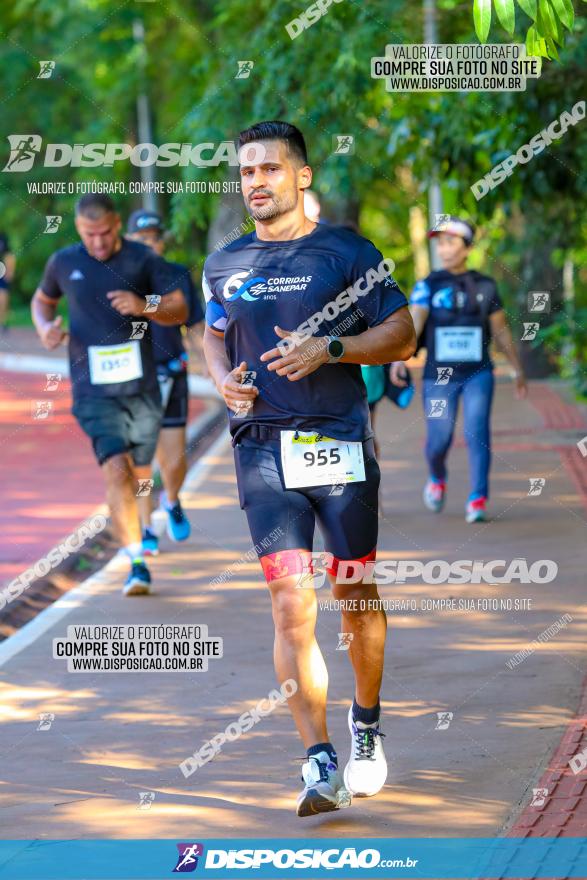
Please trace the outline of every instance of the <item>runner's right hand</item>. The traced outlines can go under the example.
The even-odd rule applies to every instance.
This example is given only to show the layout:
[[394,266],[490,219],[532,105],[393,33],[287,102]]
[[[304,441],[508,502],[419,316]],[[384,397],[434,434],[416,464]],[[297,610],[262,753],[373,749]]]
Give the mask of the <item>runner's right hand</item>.
[[57,316],[53,321],[46,324],[40,334],[41,341],[44,347],[49,350],[57,348],[63,341],[68,334],[62,329],[62,316]]
[[248,370],[246,362],[241,362],[241,364],[226,375],[220,389],[222,395],[228,407],[234,411],[239,410],[243,404],[252,404],[259,393],[258,388],[253,385],[242,386],[240,381],[243,373]]
[[391,364],[389,371],[389,376],[391,383],[399,387],[407,387],[408,384],[407,379],[407,369],[403,361],[398,361]]

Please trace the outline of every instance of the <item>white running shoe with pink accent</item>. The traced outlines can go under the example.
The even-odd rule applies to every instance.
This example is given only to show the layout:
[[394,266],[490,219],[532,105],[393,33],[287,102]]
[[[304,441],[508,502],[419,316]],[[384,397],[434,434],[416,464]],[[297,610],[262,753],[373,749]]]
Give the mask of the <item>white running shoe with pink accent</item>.
[[446,484],[443,482],[439,482],[429,479],[424,488],[423,495],[424,504],[431,512],[440,513],[444,506],[446,490]]

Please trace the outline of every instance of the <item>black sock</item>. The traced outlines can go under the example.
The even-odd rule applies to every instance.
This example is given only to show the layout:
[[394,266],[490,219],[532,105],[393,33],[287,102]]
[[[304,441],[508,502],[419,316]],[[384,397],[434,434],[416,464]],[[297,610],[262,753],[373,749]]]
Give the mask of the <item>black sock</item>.
[[309,758],[323,752],[327,753],[331,762],[338,766],[337,759],[337,755],[333,745],[329,742],[324,743],[319,743],[314,745],[307,749],[307,756]]
[[352,716],[354,721],[360,721],[365,724],[372,724],[378,721],[380,716],[380,703],[379,699],[374,707],[369,708],[361,707],[354,698],[352,709]]

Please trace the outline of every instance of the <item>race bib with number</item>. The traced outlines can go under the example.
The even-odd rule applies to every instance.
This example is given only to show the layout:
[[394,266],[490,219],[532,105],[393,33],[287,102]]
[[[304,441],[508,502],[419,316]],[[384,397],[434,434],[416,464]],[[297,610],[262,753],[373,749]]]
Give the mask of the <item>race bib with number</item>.
[[477,325],[472,327],[436,327],[435,332],[435,353],[437,362],[452,362],[456,361],[477,362],[482,361],[482,327]]
[[138,379],[143,376],[140,346],[138,341],[130,341],[119,345],[107,346],[88,346],[88,353],[90,380],[91,384],[98,385],[122,383]]
[[358,441],[341,441],[325,437],[315,432],[307,432],[282,430],[281,435],[281,455],[285,484],[287,488],[297,488],[365,481],[365,472],[362,443]]

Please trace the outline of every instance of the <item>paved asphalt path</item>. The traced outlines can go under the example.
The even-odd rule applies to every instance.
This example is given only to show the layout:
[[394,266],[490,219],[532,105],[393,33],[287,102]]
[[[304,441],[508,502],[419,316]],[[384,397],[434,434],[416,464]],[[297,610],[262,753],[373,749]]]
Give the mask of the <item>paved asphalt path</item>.
[[[581,552],[585,545],[587,515],[581,479],[584,464],[575,443],[587,433],[582,416],[544,383],[533,385],[530,400],[514,403],[508,383],[498,385],[495,409],[491,523],[467,526],[462,511],[467,492],[466,451],[459,441],[451,454],[448,502],[444,514],[435,517],[422,508],[421,490],[426,474],[422,455],[423,423],[418,399],[406,413],[383,406],[378,424],[383,480],[380,558],[419,560],[553,559],[560,571],[552,583],[428,585],[417,579],[380,587],[384,599],[415,599],[418,611],[390,612],[386,670],[382,697],[386,751],[391,763],[388,784],[377,798],[355,801],[350,809],[301,821],[295,815],[302,751],[285,708],[277,709],[186,780],[177,765],[276,687],[272,666],[272,622],[267,593],[257,562],[246,555],[252,546],[237,499],[231,450],[226,440],[217,442],[191,473],[184,500],[194,529],[191,540],[154,560],[155,595],[127,600],[121,597],[122,564],[116,557],[100,575],[68,595],[0,647],[0,758],[4,770],[0,791],[0,825],[6,838],[92,838],[329,837],[488,836],[506,832],[527,801],[578,708],[586,664],[584,570]],[[51,658],[51,640],[77,624],[160,624],[208,624],[210,635],[224,638],[224,658],[212,661],[207,672],[67,673],[64,661]],[[350,743],[345,718],[353,693],[348,658],[338,647],[339,614],[323,609],[319,619],[319,638],[330,672],[329,731],[343,761]],[[504,610],[426,611],[426,599],[504,600]],[[527,659],[510,669],[506,662],[566,613],[573,619],[554,637],[536,642]],[[95,499],[82,483],[72,518]],[[545,479],[541,495],[528,496],[529,480]],[[50,729],[39,730],[39,713],[54,713]],[[438,712],[453,713],[447,729],[437,729]],[[141,791],[155,793],[149,809],[139,809]],[[527,610],[508,610],[508,601],[527,600]],[[214,586],[213,579],[225,570],[226,580]],[[47,455],[44,465],[49,472],[55,461]]]

